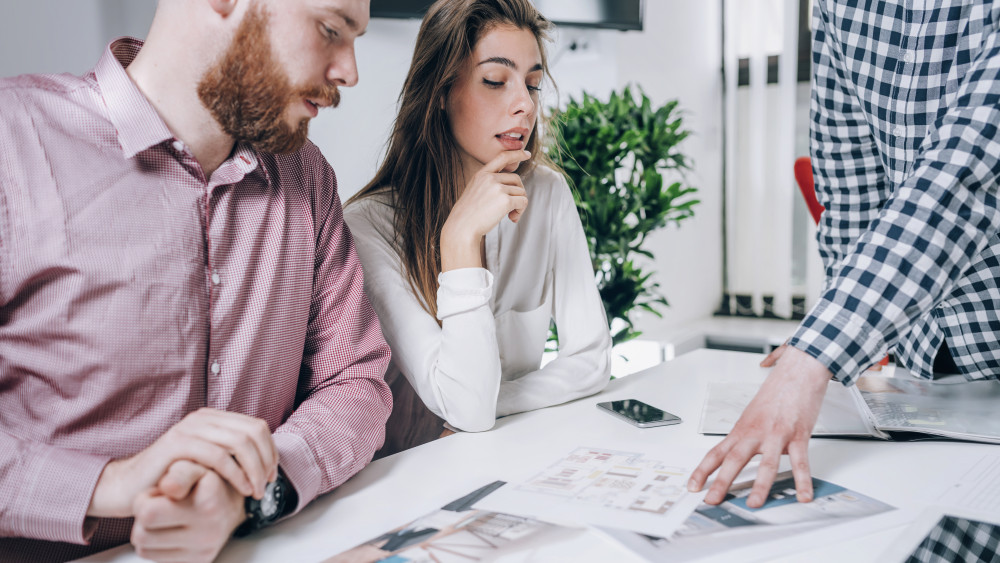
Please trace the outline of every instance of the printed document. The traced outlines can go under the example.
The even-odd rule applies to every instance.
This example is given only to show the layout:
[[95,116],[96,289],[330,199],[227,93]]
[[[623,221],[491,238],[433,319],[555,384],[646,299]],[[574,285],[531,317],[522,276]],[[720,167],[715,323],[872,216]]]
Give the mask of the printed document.
[[505,484],[499,480],[441,508],[329,559],[323,563],[372,563],[380,561],[419,563],[466,563],[472,561],[495,560],[505,555],[515,555],[520,550],[530,549],[532,545],[549,540],[562,531],[559,527],[526,518],[471,509],[471,504]]
[[907,518],[892,506],[860,493],[821,479],[813,478],[814,500],[809,503],[796,502],[794,482],[790,472],[779,473],[764,505],[758,509],[747,508],[746,501],[753,484],[752,478],[734,485],[722,503],[717,506],[701,504],[674,536],[668,539],[639,534],[619,529],[600,529],[609,537],[649,561],[680,561],[717,557],[719,561],[731,560],[734,550],[739,550],[739,561],[751,561],[757,552],[766,557],[812,548],[819,542],[853,537],[900,525]]
[[[996,416],[996,405],[1000,404],[1000,382],[982,381],[951,383],[938,383],[909,376],[888,377],[867,373],[854,386],[846,387],[837,382],[829,382],[813,436],[860,436],[884,439],[912,439],[912,433],[988,443],[1000,443],[1000,417]],[[709,386],[699,429],[702,434],[727,434],[761,386],[760,381],[712,381]]]
[[522,483],[503,487],[475,505],[477,509],[519,515],[555,523],[577,526],[587,525],[614,526],[653,535],[668,536],[680,527],[701,501],[705,493],[688,493],[686,487],[691,472],[702,456],[702,452],[684,452],[669,461],[646,458],[643,453],[617,451],[601,448],[579,447]]

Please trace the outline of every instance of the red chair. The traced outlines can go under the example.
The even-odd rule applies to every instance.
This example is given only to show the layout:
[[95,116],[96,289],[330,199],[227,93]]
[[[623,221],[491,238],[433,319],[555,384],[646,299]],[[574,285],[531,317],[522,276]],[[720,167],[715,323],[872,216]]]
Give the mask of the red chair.
[[[799,157],[794,164],[794,173],[797,184],[813,219],[818,224],[825,209],[818,201],[816,194],[810,157]],[[879,366],[887,366],[889,361],[888,355],[879,361]]]
[[815,222],[818,224],[822,213],[825,209],[818,201],[815,190],[814,181],[810,158],[808,157],[799,157],[794,164],[794,172],[795,178],[809,210]]

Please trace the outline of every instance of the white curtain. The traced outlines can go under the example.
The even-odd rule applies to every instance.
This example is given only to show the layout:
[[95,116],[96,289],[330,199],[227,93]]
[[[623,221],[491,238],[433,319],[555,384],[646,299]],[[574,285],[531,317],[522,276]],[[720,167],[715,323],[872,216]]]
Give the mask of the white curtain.
[[[815,296],[807,288],[814,284],[815,264],[803,264],[797,270],[812,273],[793,280],[793,237],[815,237],[812,221],[795,220],[795,213],[808,213],[795,201],[800,198],[793,174],[794,160],[806,150],[796,146],[797,133],[800,141],[807,125],[796,119],[796,109],[802,107],[801,90],[797,82],[799,25],[799,0],[724,0],[724,42],[726,158],[727,293],[734,299],[729,310],[735,311],[735,295],[750,295],[754,315],[764,315],[764,296],[773,296],[773,314],[783,318],[792,317],[792,295]],[[778,84],[767,84],[768,57],[778,55]],[[740,59],[749,60],[749,84],[742,86],[738,82]],[[808,256],[815,252],[815,245],[811,244],[796,260],[812,262]]]

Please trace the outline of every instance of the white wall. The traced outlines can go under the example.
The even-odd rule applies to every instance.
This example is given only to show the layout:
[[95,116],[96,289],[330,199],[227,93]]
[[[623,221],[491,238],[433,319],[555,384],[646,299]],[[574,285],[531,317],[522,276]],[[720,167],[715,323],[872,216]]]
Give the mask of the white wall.
[[92,68],[111,39],[123,35],[145,38],[155,7],[155,0],[0,0],[0,77],[29,73],[63,73],[81,74]]
[[618,84],[638,83],[656,105],[675,98],[687,113],[683,125],[694,133],[684,141],[684,152],[694,160],[694,173],[689,176],[690,184],[698,188],[697,198],[702,201],[695,209],[695,216],[677,228],[672,226],[651,236],[647,243],[657,260],[650,266],[657,271],[656,279],[671,305],[661,320],[647,313],[637,325],[651,337],[663,332],[669,332],[696,319],[709,316],[718,308],[722,291],[722,90],[721,61],[721,13],[719,1],[654,0],[645,2],[645,22],[643,31],[622,33],[617,44]]
[[[639,324],[653,335],[714,312],[721,294],[721,89],[720,58],[721,28],[718,1],[654,0],[646,2],[644,32],[559,28],[548,52],[562,101],[585,90],[601,97],[628,83],[640,84],[657,105],[676,97],[687,112],[686,126],[695,133],[686,143],[685,151],[695,162],[695,171],[690,178],[702,202],[693,218],[678,230],[672,227],[649,238],[649,246],[656,256],[657,279],[672,306],[661,320],[649,315]],[[371,178],[382,155],[419,26],[418,20],[373,19],[357,47],[360,82],[357,87],[344,90],[341,107],[321,114],[311,125],[311,136],[337,171],[342,200],[351,196]],[[29,72],[84,72],[93,67],[109,39],[126,33],[144,38],[155,7],[155,0],[4,0],[0,16],[0,77]],[[547,92],[546,106],[557,103],[551,91]]]
[[360,83],[356,87],[342,89],[342,99],[339,108],[322,112],[310,126],[310,137],[321,149],[337,173],[339,192],[343,201],[364,186],[373,176],[384,152],[386,141],[396,114],[396,103],[408,69],[419,27],[419,20],[372,19],[366,34],[359,39],[356,49]]

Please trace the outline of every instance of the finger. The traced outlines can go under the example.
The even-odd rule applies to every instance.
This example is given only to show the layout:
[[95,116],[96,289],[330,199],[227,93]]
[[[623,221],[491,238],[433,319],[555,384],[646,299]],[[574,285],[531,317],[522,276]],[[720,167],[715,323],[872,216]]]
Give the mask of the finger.
[[185,549],[152,549],[133,542],[137,554],[144,559],[150,560],[159,563],[170,563],[191,561],[191,556]]
[[186,460],[180,460],[172,464],[167,472],[160,480],[157,486],[161,492],[169,498],[176,501],[187,497],[195,485],[209,470],[202,465]]
[[242,467],[237,463],[228,450],[214,443],[196,437],[186,436],[180,433],[179,440],[173,442],[172,450],[166,453],[174,460],[185,459],[200,464],[217,473],[224,479],[230,483],[244,496],[250,496],[254,494],[254,489],[248,476]]
[[508,205],[511,209],[511,211],[517,211],[522,214],[527,207],[529,202],[527,197],[523,196],[511,196]]
[[147,519],[155,517],[155,511],[159,509],[160,505],[152,500],[162,496],[157,489],[153,488],[144,491],[136,495],[132,502],[132,514],[137,524],[141,524]]
[[186,515],[176,507],[180,504],[154,490],[138,496],[133,505],[134,523],[132,535],[133,543],[137,542],[146,545],[145,540],[149,533],[155,530],[169,529],[186,525]]
[[500,172],[512,164],[518,164],[523,161],[528,159],[531,155],[529,151],[523,150],[511,150],[502,152],[484,166],[483,170],[490,172]]
[[[269,428],[264,420],[240,414],[218,411],[208,411],[203,419],[204,423],[198,425],[196,430],[185,426],[185,430],[227,448],[245,470],[254,486],[257,493],[262,494],[267,482],[276,477],[278,454]],[[220,430],[206,433],[206,423]]]
[[516,172],[520,165],[520,162],[516,162],[507,165],[501,169],[501,172],[506,173],[511,173]]
[[516,210],[513,210],[508,213],[508,217],[512,222],[517,223],[519,220],[522,213],[522,211],[518,210],[514,209]]
[[188,526],[175,526],[173,527],[154,529],[145,528],[138,536],[140,542],[145,549],[154,550],[183,550],[192,548],[199,538],[198,530],[195,530]]
[[777,361],[781,358],[788,346],[787,344],[783,344],[773,350],[761,361],[760,366],[763,367],[773,367]]
[[756,442],[749,438],[744,438],[742,442],[733,447],[726,456],[716,475],[704,499],[707,504],[718,504],[722,502],[736,478],[749,462],[759,451]]
[[266,421],[258,418],[240,414],[220,411],[220,414],[228,415],[219,419],[221,424],[231,424],[233,429],[245,430],[252,439],[260,454],[260,458],[264,464],[265,468],[269,469],[267,482],[276,479],[279,460],[279,454],[270,429]]
[[813,500],[813,486],[808,458],[808,439],[804,440],[794,440],[788,444],[788,451],[794,480],[797,493],[797,499],[801,502],[809,502]]
[[237,462],[249,479],[254,491],[254,498],[261,498],[270,472],[270,467],[266,467],[259,450],[254,440],[248,433],[245,428],[230,428],[210,424],[199,429],[199,437],[225,448]]
[[507,192],[512,195],[526,195],[521,177],[515,173],[498,173],[493,175],[494,179],[504,186]]
[[689,492],[697,492],[702,489],[707,479],[722,463],[732,446],[733,440],[727,437],[708,452],[701,462],[692,473],[688,485]]
[[747,506],[751,508],[758,508],[762,506],[768,497],[778,471],[782,449],[782,446],[777,444],[769,444],[764,446],[761,461],[757,470],[757,475],[750,493],[747,499]]
[[176,526],[174,527],[156,529],[142,528],[138,531],[133,531],[133,538],[132,543],[135,545],[140,545],[146,550],[184,550],[190,547],[192,536],[192,530],[186,526]]

